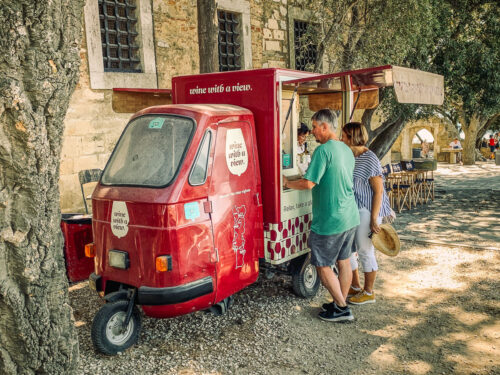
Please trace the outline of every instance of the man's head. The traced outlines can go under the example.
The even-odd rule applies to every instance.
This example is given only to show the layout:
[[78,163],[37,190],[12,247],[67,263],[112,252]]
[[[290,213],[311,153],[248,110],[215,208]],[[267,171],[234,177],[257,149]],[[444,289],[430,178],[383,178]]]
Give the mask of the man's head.
[[333,138],[334,140],[336,137],[335,131],[336,132],[338,125],[337,115],[329,109],[321,109],[314,114],[311,119],[312,121],[312,133],[315,137],[316,141],[322,144]]

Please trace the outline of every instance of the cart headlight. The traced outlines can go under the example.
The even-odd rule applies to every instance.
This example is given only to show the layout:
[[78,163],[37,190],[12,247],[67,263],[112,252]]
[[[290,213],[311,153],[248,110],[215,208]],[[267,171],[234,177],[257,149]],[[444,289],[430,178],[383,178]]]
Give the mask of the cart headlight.
[[130,265],[129,257],[127,252],[118,250],[110,250],[108,253],[108,262],[110,266],[121,269],[128,269]]

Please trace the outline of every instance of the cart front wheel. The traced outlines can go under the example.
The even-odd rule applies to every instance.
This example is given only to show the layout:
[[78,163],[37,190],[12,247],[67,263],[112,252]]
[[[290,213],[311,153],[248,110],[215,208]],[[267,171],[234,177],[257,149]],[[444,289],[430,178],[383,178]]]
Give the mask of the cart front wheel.
[[310,254],[306,255],[306,256],[297,258],[293,260],[295,263],[293,268],[292,279],[292,284],[294,293],[300,297],[307,298],[315,296],[319,288],[320,284],[320,279],[315,267],[310,262]]
[[105,304],[98,312],[95,316],[92,324],[91,337],[94,347],[101,353],[109,355],[114,355],[134,345],[137,341],[141,325],[141,316],[138,309],[134,304],[131,317],[127,326],[123,326],[126,318],[129,301],[123,300]]

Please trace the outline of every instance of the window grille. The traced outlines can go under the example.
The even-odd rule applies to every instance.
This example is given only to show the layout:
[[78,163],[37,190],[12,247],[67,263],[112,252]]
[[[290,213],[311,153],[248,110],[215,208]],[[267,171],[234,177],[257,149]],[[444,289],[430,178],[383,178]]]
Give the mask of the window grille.
[[139,47],[137,43],[138,34],[136,31],[137,19],[135,15],[136,9],[136,0],[98,0],[103,59],[105,72],[141,72],[139,54]]
[[218,43],[219,57],[219,71],[226,71],[241,70],[241,61],[240,44],[239,19],[237,14],[220,10],[218,11],[219,33]]
[[308,34],[308,29],[310,26],[308,22],[300,21],[295,20],[294,23],[294,33],[295,55],[295,68],[302,71],[311,70],[314,66],[316,61],[317,55],[317,45],[313,41],[309,30]]

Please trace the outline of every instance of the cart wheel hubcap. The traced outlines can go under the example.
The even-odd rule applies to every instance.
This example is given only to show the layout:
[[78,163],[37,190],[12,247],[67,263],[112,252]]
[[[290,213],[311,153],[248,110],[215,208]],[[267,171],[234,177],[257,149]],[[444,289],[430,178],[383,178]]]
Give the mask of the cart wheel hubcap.
[[113,344],[118,346],[124,344],[132,335],[134,328],[134,322],[131,318],[127,327],[123,327],[123,323],[126,318],[126,313],[122,311],[119,311],[112,316],[109,320],[106,326],[106,336],[109,341]]
[[313,265],[309,264],[304,271],[304,283],[306,287],[306,288],[311,289],[313,288],[316,282],[318,276],[315,268]]

